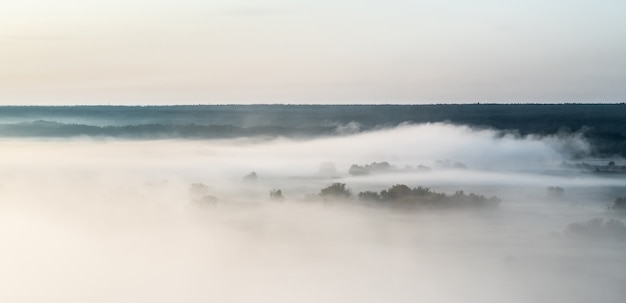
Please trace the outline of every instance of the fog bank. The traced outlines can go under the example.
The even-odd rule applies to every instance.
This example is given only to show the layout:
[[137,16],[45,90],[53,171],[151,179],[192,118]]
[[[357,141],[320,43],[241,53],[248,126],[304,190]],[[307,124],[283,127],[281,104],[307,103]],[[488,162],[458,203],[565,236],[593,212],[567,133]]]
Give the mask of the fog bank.
[[[622,302],[626,280],[625,243],[617,238],[596,239],[574,236],[568,225],[597,218],[625,219],[607,208],[616,197],[626,195],[623,179],[579,172],[561,166],[561,162],[589,148],[579,137],[523,137],[443,124],[409,125],[359,134],[309,140],[276,139],[123,141],[111,139],[35,140],[12,139],[0,141],[0,236],[4,244],[0,254],[1,302],[251,302],[462,302]],[[462,190],[501,197],[502,203],[495,209],[470,211],[404,210],[363,203],[354,197],[359,191],[384,189],[395,184],[429,187],[446,193]],[[354,195],[346,201],[308,202],[304,198],[335,182],[344,182]],[[399,169],[388,173],[353,176],[347,173],[352,164],[367,164],[384,160]],[[194,203],[191,183],[202,183],[217,201],[209,205]],[[286,199],[271,202],[268,191],[281,188]],[[330,176],[319,171],[321,163],[332,163],[337,173]],[[562,195],[549,195],[548,185],[564,188]],[[405,171],[406,166],[428,166],[430,171]],[[241,179],[252,171],[259,175],[255,182]]]

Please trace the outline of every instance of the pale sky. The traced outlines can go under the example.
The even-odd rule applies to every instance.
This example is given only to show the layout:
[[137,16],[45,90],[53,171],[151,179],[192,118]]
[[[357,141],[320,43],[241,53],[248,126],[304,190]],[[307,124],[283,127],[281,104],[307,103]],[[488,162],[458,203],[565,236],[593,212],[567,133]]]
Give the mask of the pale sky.
[[582,1],[578,0],[476,1],[392,0],[243,1],[239,0],[113,0],[101,1],[79,0],[0,0],[0,104],[195,104],[234,103],[425,103],[524,102],[626,102],[626,0]]

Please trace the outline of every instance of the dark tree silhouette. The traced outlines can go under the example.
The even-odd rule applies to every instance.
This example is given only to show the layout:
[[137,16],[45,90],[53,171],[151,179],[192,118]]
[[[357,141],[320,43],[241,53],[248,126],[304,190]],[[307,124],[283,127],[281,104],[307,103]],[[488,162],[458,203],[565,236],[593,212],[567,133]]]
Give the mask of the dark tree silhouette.
[[350,175],[355,176],[360,176],[369,174],[369,170],[366,168],[365,167],[354,164],[350,167],[350,168],[348,172]]
[[597,241],[602,240],[619,240],[626,241],[626,225],[618,219],[610,219],[606,220],[601,218],[595,218],[587,221],[569,224],[566,228],[565,235],[573,237]]
[[381,194],[382,198],[386,200],[396,200],[394,201],[404,200],[408,198],[411,198],[411,189],[407,186],[403,184],[397,184],[395,185],[394,185],[390,188],[382,193]]
[[334,183],[329,186],[325,188],[321,189],[321,190],[319,195],[326,200],[327,199],[336,199],[341,198],[345,199],[350,197],[352,192],[348,189],[347,189],[345,184],[343,183]]
[[396,168],[392,166],[387,162],[374,162],[370,164],[362,166],[354,164],[351,166],[348,172],[350,175],[357,176],[367,175],[373,173],[381,173],[388,172],[396,170]]
[[271,200],[283,200],[284,198],[284,197],[281,190],[279,189],[274,189],[276,190],[271,190],[269,195]]
[[403,184],[397,184],[386,190],[382,190],[379,194],[370,191],[362,192],[358,195],[361,200],[388,202],[393,205],[416,206],[422,206],[442,208],[487,207],[491,207],[500,203],[500,199],[496,197],[487,198],[485,196],[472,193],[466,194],[462,191],[458,191],[454,194],[449,196],[444,193],[434,192],[429,188],[420,186],[412,189]]
[[358,194],[359,199],[365,201],[380,201],[381,197],[380,196],[377,192],[370,191],[366,191]]
[[564,193],[564,189],[560,187],[556,186],[550,186],[546,188],[547,194],[550,197],[555,198],[559,198],[563,197]]
[[626,197],[618,197],[614,202],[612,206],[611,205],[611,209],[616,210],[626,210]]
[[258,178],[256,172],[252,172],[243,177],[243,181],[248,182],[255,182]]

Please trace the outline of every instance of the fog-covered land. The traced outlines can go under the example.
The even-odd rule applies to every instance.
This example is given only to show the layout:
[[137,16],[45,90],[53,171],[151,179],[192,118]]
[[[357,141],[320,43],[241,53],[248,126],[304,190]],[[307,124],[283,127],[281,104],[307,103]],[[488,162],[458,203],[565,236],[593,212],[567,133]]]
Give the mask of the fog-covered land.
[[0,114],[0,265],[0,302],[549,302],[623,302],[626,297],[626,181],[624,173],[624,105],[436,105],[428,106],[306,106],[98,107],[2,107]]

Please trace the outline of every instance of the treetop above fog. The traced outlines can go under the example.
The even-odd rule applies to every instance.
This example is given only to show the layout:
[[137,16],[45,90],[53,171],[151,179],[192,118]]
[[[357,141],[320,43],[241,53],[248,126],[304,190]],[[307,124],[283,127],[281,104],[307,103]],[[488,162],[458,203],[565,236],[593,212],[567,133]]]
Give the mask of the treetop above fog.
[[[466,194],[463,190],[457,191],[451,195],[434,191],[427,187],[420,186],[412,188],[403,184],[397,184],[379,192],[369,191],[359,192],[358,197],[359,201],[411,207],[458,208],[493,207],[498,205],[501,201],[498,197],[493,196],[488,198],[482,195],[472,193]],[[335,183],[322,189],[319,195],[325,201],[330,200],[347,199],[351,196],[351,192],[344,183]]]

